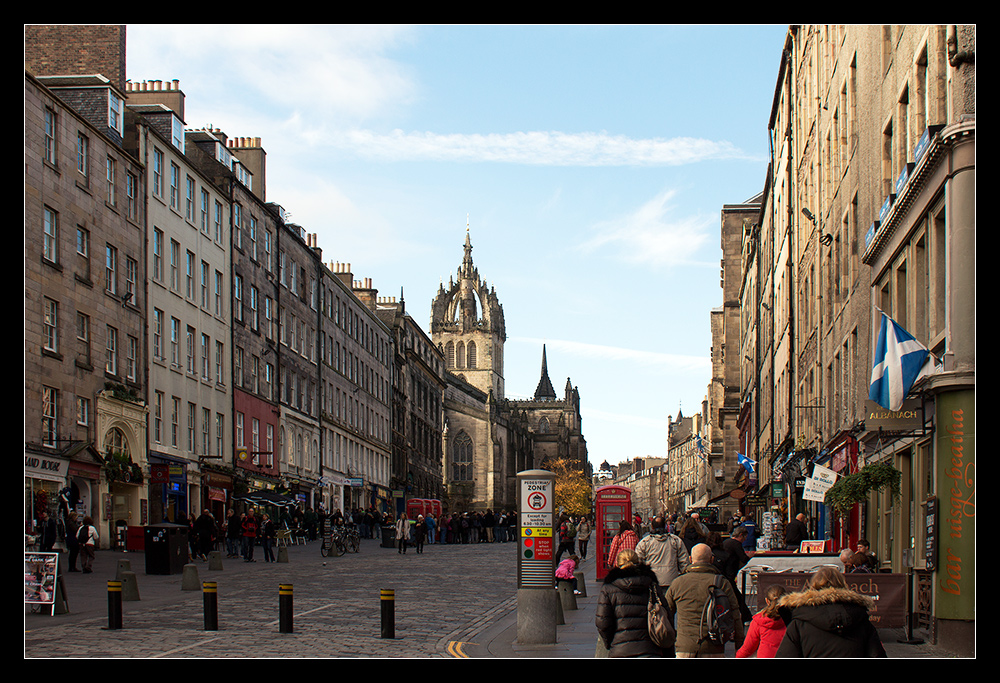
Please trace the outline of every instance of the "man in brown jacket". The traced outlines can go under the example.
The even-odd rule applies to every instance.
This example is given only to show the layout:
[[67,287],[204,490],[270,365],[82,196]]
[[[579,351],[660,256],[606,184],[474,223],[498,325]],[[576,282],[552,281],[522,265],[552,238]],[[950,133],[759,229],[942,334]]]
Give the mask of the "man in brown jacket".
[[[713,552],[707,544],[697,544],[692,548],[691,555],[692,563],[683,574],[672,582],[665,596],[666,604],[674,614],[677,634],[675,648],[677,658],[724,657],[724,645],[707,640],[707,625],[703,623],[702,615],[709,596],[709,589],[721,575],[713,563]],[[737,598],[729,582],[723,579],[721,586],[731,605],[735,632],[735,646],[738,650],[744,640],[744,631]]]

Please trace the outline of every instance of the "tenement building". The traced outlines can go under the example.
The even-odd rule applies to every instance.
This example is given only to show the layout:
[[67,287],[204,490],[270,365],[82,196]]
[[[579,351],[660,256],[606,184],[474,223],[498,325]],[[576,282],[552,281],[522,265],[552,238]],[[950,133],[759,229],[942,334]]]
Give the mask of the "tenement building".
[[[835,550],[868,539],[883,571],[914,575],[913,604],[915,622],[939,642],[964,653],[975,640],[975,27],[950,25],[790,26],[779,66],[770,124],[772,154],[760,213],[743,231],[740,440],[758,472],[753,498],[787,519],[799,512],[807,513],[810,537],[830,539]],[[883,312],[932,352],[932,372],[915,384],[901,410],[888,410],[868,400],[875,342]],[[819,465],[845,478],[864,471],[898,477],[899,486],[874,486],[845,510],[803,495],[802,483]]]
[[[25,443],[25,519],[27,524],[44,514],[61,519],[69,509],[93,518],[104,539],[120,540],[115,530],[150,521],[144,504],[147,475],[146,326],[144,162],[125,146],[124,27],[74,27],[74,31],[27,26],[25,30]],[[97,38],[107,48],[99,52],[82,50],[82,42]]]

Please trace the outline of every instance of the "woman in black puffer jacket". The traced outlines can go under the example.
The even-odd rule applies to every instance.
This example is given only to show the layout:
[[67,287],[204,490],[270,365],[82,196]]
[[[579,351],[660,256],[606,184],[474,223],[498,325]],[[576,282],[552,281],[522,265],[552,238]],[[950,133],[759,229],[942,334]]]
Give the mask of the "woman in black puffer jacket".
[[874,609],[874,600],[848,588],[844,576],[836,569],[823,567],[814,574],[803,591],[784,595],[779,604],[778,613],[787,625],[785,634],[775,657],[837,658],[886,657],[886,653],[876,630],[869,619],[869,611]]
[[648,607],[651,590],[660,591],[656,576],[651,568],[641,562],[634,550],[623,550],[617,557],[615,567],[611,569],[605,578],[599,596],[596,612],[596,627],[610,657],[664,657],[664,651],[651,641],[648,631]]

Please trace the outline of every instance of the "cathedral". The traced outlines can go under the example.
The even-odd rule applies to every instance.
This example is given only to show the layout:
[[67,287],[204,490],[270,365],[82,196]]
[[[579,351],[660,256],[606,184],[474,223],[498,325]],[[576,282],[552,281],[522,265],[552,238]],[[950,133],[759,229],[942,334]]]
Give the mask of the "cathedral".
[[542,347],[541,374],[534,396],[527,400],[510,400],[505,397],[504,370],[504,346],[507,337],[503,311],[495,289],[487,286],[473,263],[471,240],[467,229],[462,263],[446,288],[443,281],[433,301],[430,332],[432,340],[444,354],[447,372],[444,400],[443,454],[447,509],[456,511],[515,509],[516,501],[516,474],[521,471],[545,467],[546,462],[563,457],[578,460],[589,477],[586,443],[582,433],[579,393],[567,377],[563,398],[558,397],[548,374],[546,350]]

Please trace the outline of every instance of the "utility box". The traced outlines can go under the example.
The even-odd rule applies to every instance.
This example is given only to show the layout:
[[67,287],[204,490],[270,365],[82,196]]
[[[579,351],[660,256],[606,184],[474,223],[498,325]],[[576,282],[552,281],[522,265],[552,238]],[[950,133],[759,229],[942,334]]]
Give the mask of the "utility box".
[[145,544],[146,574],[160,575],[179,574],[183,572],[183,566],[188,563],[189,553],[188,530],[186,526],[168,523],[145,526]]

